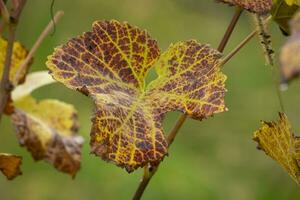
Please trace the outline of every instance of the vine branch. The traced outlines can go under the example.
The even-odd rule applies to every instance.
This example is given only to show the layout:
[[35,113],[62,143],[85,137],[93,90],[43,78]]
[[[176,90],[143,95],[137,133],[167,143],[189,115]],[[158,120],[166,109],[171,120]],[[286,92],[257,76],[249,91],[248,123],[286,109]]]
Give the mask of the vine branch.
[[[145,166],[144,170],[144,174],[134,195],[133,200],[140,200],[145,190],[151,179],[156,172],[159,166],[159,165],[153,168],[152,168],[148,166]],[[237,7],[234,15],[222,39],[218,47],[218,51],[223,52],[229,40],[238,21],[240,17],[243,10],[241,8]],[[187,118],[187,114],[181,114],[181,115],[170,132],[167,137],[168,146],[170,147],[174,140],[177,135],[178,132]]]
[[244,39],[228,54],[225,56],[219,64],[220,67],[224,66],[227,62],[247,44],[253,37],[257,35],[258,31],[256,30],[254,31],[253,31]]
[[[1,78],[0,87],[0,121],[2,116],[2,115],[6,105],[9,95],[9,94],[12,89],[11,82],[10,84],[9,76],[11,64],[11,59],[13,51],[13,47],[15,39],[15,33],[19,18],[22,11],[26,3],[26,0],[19,0],[19,3],[17,8],[11,10],[13,11],[9,14],[8,21],[3,20],[5,21],[3,22],[8,25],[8,39],[5,58],[3,74]],[[3,10],[7,10],[7,9],[3,1],[4,0],[0,0],[1,9],[1,13],[3,17]]]
[[234,29],[242,13],[243,9],[239,7],[236,7],[236,11],[226,31],[218,47],[218,51],[223,52],[229,40],[231,35],[232,35]]
[[[11,62],[11,56],[13,52],[13,48],[14,36],[15,35],[10,33],[9,34],[7,49],[7,54],[5,61],[5,65],[3,74],[0,85],[0,121],[8,100],[9,94],[12,90],[14,86],[16,86],[18,82],[18,80],[22,79],[22,74],[25,74],[29,69],[30,64],[34,55],[44,40],[50,33],[53,29],[55,25],[64,14],[64,12],[62,11],[58,11],[55,15],[53,19],[47,25],[38,38],[34,44],[26,57],[19,67],[13,80],[10,82],[9,78],[9,74]],[[18,17],[12,22],[17,22],[21,11],[19,7],[18,7],[16,12],[14,16]],[[18,6],[24,6],[24,3],[23,3],[19,1]],[[11,26],[14,28],[16,27],[16,23],[11,23],[15,26]],[[16,30],[13,30],[13,34],[15,31]],[[13,36],[13,38],[10,37]]]

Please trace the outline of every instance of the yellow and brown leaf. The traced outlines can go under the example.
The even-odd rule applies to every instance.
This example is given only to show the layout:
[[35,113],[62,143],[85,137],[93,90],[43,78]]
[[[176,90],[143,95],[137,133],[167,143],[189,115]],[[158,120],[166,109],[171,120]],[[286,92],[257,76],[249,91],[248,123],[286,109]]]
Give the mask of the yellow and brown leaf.
[[280,54],[280,58],[281,70],[282,78],[284,82],[289,82],[291,81],[299,75],[300,71],[300,12],[297,12],[293,19],[290,23],[291,27],[291,34],[292,34],[282,48]]
[[22,173],[20,169],[21,163],[22,165],[22,157],[10,154],[2,153],[0,153],[0,171],[6,176],[8,180],[12,180],[13,179],[17,176],[21,175]]
[[16,109],[12,115],[11,118],[16,130],[17,136],[21,145],[26,147],[35,160],[45,160],[61,171],[75,176],[76,172],[80,169],[81,149],[83,138],[77,135],[78,126],[77,113],[73,106],[56,100],[45,100],[38,102],[30,96],[27,96],[15,102]]
[[218,0],[218,1],[229,4],[229,5],[241,7],[251,12],[257,13],[260,14],[264,14],[268,13],[271,9],[273,4],[272,0]]
[[164,53],[162,55],[156,66],[156,71],[158,75],[158,78],[150,83],[146,91],[147,100],[154,109],[153,113],[159,113],[161,116],[170,111],[180,111],[187,114],[192,117],[200,120],[216,113],[222,112],[226,110],[224,101],[226,76],[220,72],[220,68],[218,66],[222,55],[218,51],[213,49],[208,45],[200,44],[193,40],[185,42],[179,42],[170,46],[168,50]]
[[279,163],[289,174],[299,185],[300,183],[300,138],[296,136],[292,133],[291,126],[286,115],[282,113],[279,113],[280,118],[278,122],[262,122],[262,126],[259,130],[254,133],[254,139],[258,144],[258,148],[262,150],[269,156]]
[[[221,73],[218,65],[221,54],[207,45],[200,44],[195,41],[181,42],[171,46],[164,54],[160,55],[160,51],[156,41],[152,39],[147,32],[131,25],[113,20],[111,21],[99,21],[94,23],[92,31],[72,39],[64,45],[58,47],[52,55],[48,57],[47,65],[53,77],[72,89],[80,91],[93,99],[96,107],[92,118],[91,147],[93,153],[130,171],[148,164],[155,165],[159,163],[167,153],[168,146],[163,132],[162,121],[165,113],[176,110],[186,113],[190,116],[200,120],[216,113],[224,111],[225,76]],[[146,87],[144,81],[147,72],[155,63],[156,71],[159,77]]]

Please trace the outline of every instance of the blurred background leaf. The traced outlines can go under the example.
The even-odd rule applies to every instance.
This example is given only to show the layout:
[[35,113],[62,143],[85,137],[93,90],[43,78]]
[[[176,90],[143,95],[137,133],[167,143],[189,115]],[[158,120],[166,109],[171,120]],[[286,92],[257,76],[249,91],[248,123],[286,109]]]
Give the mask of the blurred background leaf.
[[293,3],[287,4],[286,2],[288,1],[284,0],[272,0],[275,2],[271,12],[274,21],[275,21],[278,23],[279,27],[284,35],[290,35],[291,33],[289,26],[289,22],[292,18],[296,12],[299,8],[300,5],[296,4],[291,4]]

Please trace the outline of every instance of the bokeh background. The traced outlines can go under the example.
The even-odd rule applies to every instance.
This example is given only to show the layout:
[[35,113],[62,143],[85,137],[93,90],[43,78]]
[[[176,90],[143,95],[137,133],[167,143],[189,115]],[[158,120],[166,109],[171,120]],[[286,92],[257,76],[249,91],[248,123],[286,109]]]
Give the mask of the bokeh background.
[[[257,39],[254,39],[241,50],[224,68],[224,73],[228,76],[226,101],[229,111],[200,122],[190,119],[185,123],[169,152],[169,156],[163,162],[158,172],[151,182],[144,195],[144,200],[157,199],[192,199],[271,200],[300,200],[300,190],[294,181],[272,160],[256,149],[256,145],[252,140],[253,132],[260,127],[260,120],[275,120],[278,116],[279,106],[270,67],[265,65],[264,57]],[[45,40],[35,57],[31,71],[44,70],[47,55],[51,54],[54,47],[65,42],[70,38],[89,30],[93,21],[105,19],[115,19],[128,22],[148,30],[158,41],[162,50],[166,49],[170,43],[190,39],[196,39],[202,43],[208,43],[216,48],[234,12],[234,8],[222,4],[218,4],[213,0],[206,1],[192,0],[65,0],[56,0],[54,10],[65,10],[65,15],[57,25],[55,34]],[[24,174],[13,181],[7,181],[4,176],[0,175],[0,200],[36,200],[127,199],[131,198],[137,186],[143,170],[138,170],[132,174],[89,154],[89,132],[91,124],[92,103],[90,99],[77,92],[67,89],[62,85],[57,83],[33,92],[38,99],[55,98],[74,104],[78,108],[81,127],[80,132],[86,139],[82,155],[82,168],[74,181],[66,174],[57,172],[53,167],[42,161],[34,162],[28,152],[19,146],[8,117],[1,122],[0,148],[1,152],[9,152],[22,155],[24,159],[22,169]],[[50,19],[50,10],[51,0],[28,0],[17,31],[17,38],[29,49]],[[295,131],[300,132],[299,118],[300,114],[300,81],[295,81],[283,95],[286,110]],[[225,54],[232,50],[255,26],[249,14],[244,13],[229,44],[226,49]],[[275,24],[270,24],[276,55],[285,40]],[[164,121],[166,131],[170,129],[178,117],[178,113],[169,113]],[[154,77],[153,73],[148,78]]]

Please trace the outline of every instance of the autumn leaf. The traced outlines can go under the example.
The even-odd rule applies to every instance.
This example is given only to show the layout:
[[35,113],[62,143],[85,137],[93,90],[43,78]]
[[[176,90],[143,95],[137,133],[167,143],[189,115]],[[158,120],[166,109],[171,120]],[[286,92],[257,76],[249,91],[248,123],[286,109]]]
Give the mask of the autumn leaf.
[[217,1],[225,3],[231,5],[241,7],[251,12],[257,13],[260,14],[267,14],[271,9],[273,4],[272,0],[217,0]]
[[29,152],[30,152],[35,160],[41,160],[43,159],[55,166],[54,167],[63,172],[68,173],[74,176],[80,168],[81,148],[83,140],[82,137],[76,135],[78,129],[77,116],[75,109],[71,105],[55,100],[45,100],[38,102],[30,96],[27,96],[15,103],[17,108],[11,118],[16,130],[17,136],[21,145],[26,147]]
[[55,80],[49,75],[48,71],[39,71],[37,72],[33,72],[27,75],[26,78],[25,82],[21,85],[15,88],[12,92],[12,98],[14,101],[18,101],[20,99],[29,95],[35,90],[41,87],[55,82]]
[[[15,80],[15,76],[19,68],[21,63],[23,62],[26,57],[28,52],[27,51],[23,45],[22,45],[18,42],[14,42],[12,57],[11,66],[10,70],[9,79],[14,86],[16,86],[17,85],[23,81],[25,77],[25,73],[20,75],[18,78],[18,80]],[[7,41],[1,37],[0,38],[0,78],[2,77],[4,66],[5,59],[6,55]]]
[[262,126],[259,130],[254,133],[254,139],[258,144],[258,148],[264,151],[269,156],[279,163],[289,174],[299,185],[300,183],[300,138],[296,136],[292,133],[291,126],[286,115],[282,113],[279,113],[280,118],[278,122],[262,122]]
[[77,135],[78,129],[78,125],[77,112],[73,106],[57,100],[48,99],[38,102],[29,94],[34,90],[40,87],[53,82],[52,77],[44,71],[42,72],[37,72],[28,75],[24,84],[19,86],[13,91],[12,95],[14,102],[15,110],[11,117],[11,118],[16,130],[17,136],[21,145],[26,147],[35,160],[45,160],[51,164],[60,171],[71,174],[74,177],[76,173],[80,168],[81,150],[83,139],[82,137]]
[[294,17],[290,24],[291,24],[291,30],[292,34],[284,45],[281,50],[280,55],[281,73],[283,82],[285,83],[289,82],[298,76],[300,72],[300,12],[298,12]]
[[0,171],[6,176],[8,180],[12,180],[13,179],[17,176],[22,174],[20,168],[20,167],[22,163],[22,157],[10,154],[2,153],[0,153]]
[[[98,21],[94,23],[92,31],[72,39],[65,44],[55,49],[54,53],[48,57],[47,65],[53,77],[71,89],[80,91],[93,99],[96,106],[92,120],[91,139],[90,143],[92,152],[103,159],[125,168],[130,172],[149,163],[153,166],[158,164],[167,153],[168,146],[163,131],[162,123],[165,113],[172,111],[180,111],[187,114],[191,117],[201,120],[212,115],[226,110],[224,103],[225,88],[224,84],[226,77],[220,71],[219,65],[221,54],[207,45],[201,44],[193,40],[185,42],[180,42],[170,46],[168,50],[160,56],[160,51],[156,41],[152,39],[147,32],[131,25],[113,20],[111,21]],[[144,79],[148,71],[154,64],[158,77],[146,87]]]
[[271,12],[272,16],[272,18],[279,26],[285,35],[290,35],[291,33],[289,26],[289,22],[295,14],[299,8],[299,5],[291,4],[287,4],[288,1],[282,0],[276,0],[275,2],[274,0],[274,5]]

